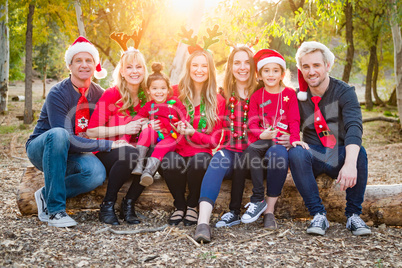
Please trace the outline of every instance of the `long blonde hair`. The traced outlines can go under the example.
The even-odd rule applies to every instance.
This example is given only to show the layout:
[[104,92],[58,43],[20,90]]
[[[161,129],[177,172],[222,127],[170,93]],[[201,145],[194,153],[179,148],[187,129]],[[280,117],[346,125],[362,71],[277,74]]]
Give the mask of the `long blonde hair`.
[[184,75],[181,79],[178,86],[180,91],[180,95],[179,98],[186,107],[188,112],[194,111],[194,106],[193,102],[194,96],[194,84],[191,78],[190,73],[191,62],[195,57],[203,55],[207,59],[208,67],[208,79],[203,83],[203,87],[201,93],[201,97],[204,102],[205,108],[204,112],[206,117],[207,124],[207,128],[206,132],[209,133],[211,132],[214,126],[216,121],[219,120],[217,114],[217,91],[216,72],[214,63],[213,58],[211,53],[204,50],[197,50],[190,55],[186,62],[185,71]]
[[141,64],[145,71],[144,74],[144,79],[141,83],[138,93],[143,92],[147,98],[146,85],[146,81],[148,76],[148,72],[146,66],[144,57],[140,51],[136,50],[134,51],[129,51],[124,53],[115,69],[113,74],[114,84],[118,89],[122,98],[117,101],[117,103],[122,103],[121,109],[120,107],[119,112],[123,113],[127,111],[131,107],[135,104],[131,97],[129,89],[128,89],[126,80],[121,75],[120,71],[125,64],[133,62],[134,60]]
[[254,55],[250,48],[244,46],[239,47],[235,47],[230,54],[226,65],[224,81],[223,88],[224,96],[226,100],[226,104],[229,104],[229,100],[233,92],[235,93],[235,97],[239,98],[236,88],[236,80],[233,74],[233,67],[234,57],[236,53],[242,51],[246,52],[249,58],[250,68],[250,77],[248,81],[247,86],[245,90],[249,98],[252,95],[256,89],[257,82],[256,81],[256,69],[253,57]]

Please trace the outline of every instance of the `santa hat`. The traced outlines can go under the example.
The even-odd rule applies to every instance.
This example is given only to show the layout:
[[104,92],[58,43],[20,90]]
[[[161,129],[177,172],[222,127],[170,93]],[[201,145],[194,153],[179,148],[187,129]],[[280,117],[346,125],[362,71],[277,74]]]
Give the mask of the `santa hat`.
[[276,63],[283,67],[285,71],[286,69],[286,63],[284,57],[278,52],[274,50],[268,49],[263,49],[259,51],[253,56],[256,65],[257,73],[264,66],[269,63]]
[[96,66],[96,70],[94,75],[96,79],[101,79],[106,77],[107,73],[107,71],[101,67],[99,53],[95,46],[84,37],[80,35],[74,42],[67,50],[65,54],[65,61],[68,68],[69,66],[72,62],[73,57],[78,53],[82,52],[86,52],[92,55],[93,58]]
[[307,99],[307,93],[308,85],[303,76],[300,70],[301,69],[300,60],[302,56],[303,55],[314,52],[318,50],[319,50],[323,53],[326,60],[329,65],[329,71],[333,67],[335,58],[334,54],[330,51],[328,47],[321,43],[314,41],[311,41],[307,42],[303,42],[297,51],[296,56],[296,60],[298,71],[299,92],[298,92],[297,96],[300,101],[306,101]]

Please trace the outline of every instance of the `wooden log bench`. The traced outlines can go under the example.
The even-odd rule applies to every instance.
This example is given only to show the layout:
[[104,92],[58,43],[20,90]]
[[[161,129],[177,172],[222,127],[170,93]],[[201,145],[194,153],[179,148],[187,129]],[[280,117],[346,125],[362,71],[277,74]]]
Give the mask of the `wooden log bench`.
[[[367,185],[362,217],[366,221],[378,226],[383,223],[394,226],[402,226],[402,184],[395,185]],[[345,222],[344,210],[346,202],[345,199],[345,191],[340,191],[334,180],[325,175],[321,175],[317,179],[320,191],[320,195],[327,210],[327,216],[330,221],[339,222]],[[45,184],[42,172],[33,167],[28,167],[23,176],[17,192],[17,203],[22,215],[37,214],[37,209],[34,197],[34,192]],[[310,216],[299,193],[298,192],[289,173],[287,178],[281,195],[277,203],[275,213],[277,218],[306,218]],[[163,179],[159,179],[144,190],[137,203],[137,207],[144,210],[152,209],[173,210],[173,199]],[[105,182],[103,185],[92,191],[67,200],[67,209],[98,209],[105,195],[107,183]],[[215,212],[221,212],[227,210],[230,199],[231,181],[224,180],[220,193],[216,202]],[[246,180],[246,184],[243,199],[243,205],[249,202],[249,198],[252,194],[252,184],[250,180]],[[123,197],[127,191],[131,182],[127,182],[122,188],[119,193],[117,207]]]

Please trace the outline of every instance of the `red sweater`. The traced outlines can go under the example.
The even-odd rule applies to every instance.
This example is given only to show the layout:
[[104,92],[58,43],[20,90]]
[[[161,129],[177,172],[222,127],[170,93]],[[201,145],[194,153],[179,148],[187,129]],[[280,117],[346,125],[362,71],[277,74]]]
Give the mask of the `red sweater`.
[[[219,150],[225,149],[236,152],[242,152],[248,147],[249,143],[249,138],[250,132],[247,127],[246,133],[246,137],[243,139],[235,139],[232,134],[230,128],[231,130],[231,121],[230,117],[231,113],[231,109],[230,104],[226,107],[225,114],[225,119],[223,125],[224,129],[224,133]],[[239,100],[241,101],[236,100],[234,108],[234,113],[235,117],[234,124],[234,132],[238,134],[238,136],[242,136],[242,125],[245,123],[248,125],[248,121],[244,122],[244,110],[243,108],[246,103],[246,100]]]
[[[106,90],[103,94],[97,103],[94,111],[91,117],[89,122],[88,129],[94,128],[102,126],[109,127],[124,125],[130,122],[133,118],[129,114],[118,112],[122,105],[122,103],[115,104],[121,97],[118,89],[116,86]],[[109,137],[104,138],[104,139],[113,141],[117,140],[122,139],[124,135]],[[141,107],[141,102],[138,105],[134,107],[134,111],[138,112]],[[132,141],[134,146],[136,141]]]
[[[140,110],[133,120],[137,120],[141,118],[147,118],[150,120],[160,120],[160,126],[162,134],[168,134],[172,128],[170,123],[174,123],[180,120],[188,120],[186,108],[177,97],[174,96],[169,98],[163,103],[156,104],[153,100],[146,103]],[[175,99],[176,103],[172,105],[168,105],[167,101]],[[169,117],[171,115],[175,118],[171,120]],[[152,110],[152,105],[154,106]]]
[[[276,129],[290,134],[290,142],[300,141],[300,117],[296,93],[292,88],[285,88],[281,93],[273,94],[266,91],[264,87],[256,91],[250,98],[249,123],[249,127],[251,132],[249,138],[250,142],[252,143],[260,139],[259,136],[268,126],[272,126]],[[277,136],[283,135],[279,131]],[[264,121],[265,123],[265,129],[264,126]]]
[[[211,133],[205,133],[197,131],[199,121],[201,117],[200,112],[200,104],[194,108],[194,118],[192,126],[196,130],[192,137],[188,136],[180,140],[176,148],[177,153],[184,157],[190,157],[196,154],[201,153],[208,153],[212,155],[212,149],[215,149],[218,145],[221,137],[222,131],[222,119],[224,114],[225,108],[225,99],[219,94],[217,94],[218,107],[217,108],[217,115],[219,119],[215,121],[215,124]],[[177,85],[173,86],[174,95],[178,96],[180,94]]]

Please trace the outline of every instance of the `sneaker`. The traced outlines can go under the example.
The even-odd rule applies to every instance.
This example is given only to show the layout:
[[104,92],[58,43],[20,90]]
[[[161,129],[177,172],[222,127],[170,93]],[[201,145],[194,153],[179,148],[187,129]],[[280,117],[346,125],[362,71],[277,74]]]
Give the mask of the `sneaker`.
[[45,187],[42,187],[34,193],[35,199],[37,205],[38,215],[39,220],[44,222],[48,222],[49,218],[47,207],[47,205],[44,199],[42,192],[42,189]]
[[257,220],[262,213],[266,210],[267,206],[267,204],[265,200],[264,200],[260,202],[250,202],[244,207],[246,208],[248,207],[247,211],[243,215],[241,218],[241,222],[246,223],[251,223]]
[[216,228],[225,227],[229,227],[240,224],[240,216],[237,214],[232,210],[233,211],[228,212],[223,215],[222,214],[221,220],[217,222],[215,226]]
[[77,222],[73,219],[64,211],[54,214],[50,215],[48,223],[49,226],[62,227],[71,227],[77,225]]
[[360,217],[359,215],[355,214],[351,215],[353,216],[348,217],[346,227],[348,229],[353,233],[351,234],[358,236],[365,235],[369,235],[371,234],[371,230]]
[[307,228],[307,232],[308,234],[325,235],[326,230],[329,228],[329,223],[327,219],[325,214],[316,213],[314,217],[310,224],[311,225]]

